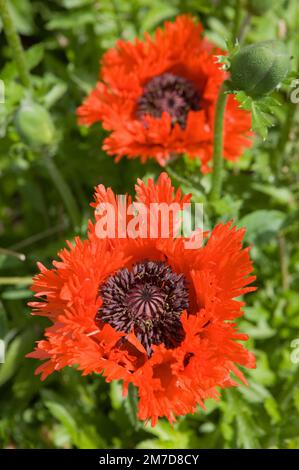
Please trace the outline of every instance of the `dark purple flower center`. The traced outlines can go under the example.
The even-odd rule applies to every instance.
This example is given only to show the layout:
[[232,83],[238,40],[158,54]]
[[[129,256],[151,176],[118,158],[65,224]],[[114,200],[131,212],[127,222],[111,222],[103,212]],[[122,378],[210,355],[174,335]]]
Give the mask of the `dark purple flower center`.
[[101,307],[97,313],[95,320],[97,324],[108,323],[118,331],[126,333],[133,331],[150,356],[152,352],[152,344],[158,345],[162,343],[168,348],[175,348],[181,343],[185,336],[180,317],[183,310],[188,309],[189,305],[187,284],[184,275],[175,273],[169,265],[160,261],[145,261],[133,265],[131,272],[126,268],[120,270],[110,276],[100,288],[100,292],[103,302]]
[[143,95],[138,99],[136,115],[138,119],[142,119],[145,115],[150,115],[156,118],[161,117],[162,113],[166,112],[171,116],[173,126],[176,122],[183,128],[185,127],[188,114],[190,110],[196,111],[200,109],[200,97],[193,83],[189,80],[171,73],[165,73],[152,79],[145,85]]

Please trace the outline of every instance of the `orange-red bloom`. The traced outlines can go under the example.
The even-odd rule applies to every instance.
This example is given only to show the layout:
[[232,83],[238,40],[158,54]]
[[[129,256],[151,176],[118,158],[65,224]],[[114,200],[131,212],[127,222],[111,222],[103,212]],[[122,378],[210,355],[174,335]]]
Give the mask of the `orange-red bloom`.
[[[213,128],[215,108],[218,91],[226,75],[217,63],[216,56],[223,53],[202,37],[202,26],[190,17],[184,15],[177,17],[174,23],[166,22],[163,30],[158,28],[153,39],[147,33],[143,41],[137,40],[133,43],[121,40],[117,42],[116,47],[107,51],[103,57],[99,80],[95,88],[78,109],[79,122],[88,126],[99,120],[110,135],[105,139],[103,148],[111,155],[116,155],[116,162],[124,156],[131,158],[140,157],[142,162],[154,157],[163,167],[175,154],[187,153],[191,158],[199,157],[202,163],[201,168],[203,172],[209,171],[208,164],[212,157]],[[251,145],[249,138],[251,125],[250,113],[240,109],[233,95],[229,96],[225,118],[224,157],[228,160],[236,160],[245,148]]]
[[[237,331],[235,319],[243,314],[242,309],[243,303],[235,298],[254,289],[248,286],[254,279],[248,248],[242,249],[243,229],[235,229],[230,223],[217,225],[199,249],[187,249],[183,238],[139,238],[105,239],[96,237],[96,223],[90,221],[87,241],[75,238],[75,244],[68,243],[68,247],[59,253],[60,261],[54,261],[52,270],[39,264],[40,273],[34,278],[33,288],[38,301],[30,303],[35,314],[48,317],[54,324],[45,330],[45,339],[38,342],[35,351],[28,356],[46,361],[36,370],[44,379],[50,374],[67,366],[76,366],[83,374],[100,373],[110,382],[115,379],[122,380],[125,394],[130,383],[137,387],[139,399],[139,418],[156,424],[158,418],[165,416],[172,423],[176,416],[195,411],[198,404],[202,406],[207,398],[219,396],[218,389],[238,385],[234,377],[247,382],[238,367],[255,367],[255,357],[239,343],[248,339],[246,335]],[[180,191],[175,193],[168,176],[163,172],[156,184],[151,180],[146,184],[139,180],[136,186],[136,200],[148,205],[152,202],[177,203],[181,205],[190,200],[190,195],[182,197]],[[96,190],[94,207],[106,201],[116,206],[118,201],[112,190],[99,185]],[[96,222],[100,218],[96,211]]]

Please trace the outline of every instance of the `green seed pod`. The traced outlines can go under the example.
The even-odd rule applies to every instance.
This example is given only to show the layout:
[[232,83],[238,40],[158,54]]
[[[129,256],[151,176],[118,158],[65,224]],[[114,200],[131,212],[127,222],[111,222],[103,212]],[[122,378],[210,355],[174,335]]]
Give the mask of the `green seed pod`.
[[274,90],[285,77],[289,71],[290,65],[290,57],[283,43],[276,41],[265,41],[246,46],[243,48],[232,58],[230,71],[231,73],[231,80],[233,89],[245,91],[249,95],[256,98],[264,95]]
[[21,105],[16,114],[15,119],[15,126],[22,140],[28,145],[33,148],[35,148],[54,145],[55,141],[55,136],[56,134],[54,125],[50,115],[46,109],[34,101],[29,100],[25,100]]
[[264,14],[269,10],[274,7],[277,2],[278,4],[278,0],[247,0],[246,6],[249,13],[250,13],[256,16],[260,16]]

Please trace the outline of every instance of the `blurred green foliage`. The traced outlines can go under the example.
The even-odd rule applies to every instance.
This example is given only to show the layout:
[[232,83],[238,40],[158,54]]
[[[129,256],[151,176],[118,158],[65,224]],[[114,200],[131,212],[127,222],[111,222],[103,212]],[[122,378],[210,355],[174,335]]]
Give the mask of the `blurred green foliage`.
[[[292,70],[297,71],[299,56],[299,5],[297,0],[276,1],[271,9],[257,17],[246,10],[247,1],[237,0],[10,0],[9,7],[26,52],[26,59],[31,72],[36,103],[49,114],[55,129],[50,128],[51,150],[41,145],[29,147],[19,136],[16,119],[29,93],[19,81],[13,58],[2,31],[0,35],[0,77],[5,83],[5,103],[0,105],[0,335],[7,343],[6,363],[0,366],[0,446],[15,448],[113,448],[232,448],[299,448],[299,365],[291,361],[292,341],[299,337],[299,158],[299,122],[295,104],[290,102],[290,82],[273,95],[281,105],[266,141],[257,137],[253,149],[246,152],[237,164],[226,164],[223,199],[215,207],[217,218],[207,213],[205,222],[208,229],[217,221],[235,219],[238,225],[247,227],[246,242],[251,245],[257,279],[258,292],[248,295],[245,316],[239,322],[240,328],[251,336],[248,346],[257,355],[257,368],[247,374],[250,386],[224,391],[219,402],[207,401],[206,409],[179,419],[173,429],[164,419],[153,429],[135,421],[130,401],[123,401],[120,383],[106,384],[100,376],[82,378],[76,370],[66,369],[42,382],[34,374],[37,362],[23,357],[41,336],[47,320],[32,317],[26,304],[31,297],[29,285],[38,260],[49,266],[66,239],[72,239],[75,233],[84,235],[94,186],[102,182],[120,193],[132,192],[135,178],[159,175],[161,170],[154,162],[143,166],[137,161],[123,161],[117,165],[100,148],[105,132],[97,125],[87,131],[76,124],[75,110],[95,82],[98,72],[98,61],[107,48],[113,46],[118,38],[131,39],[155,28],[183,11],[200,18],[205,27],[206,36],[222,47],[239,35],[245,44],[260,40],[279,39],[285,42],[292,56]],[[210,185],[210,176],[202,176],[196,163],[183,158],[170,165],[169,172],[175,184],[194,194],[194,201],[204,201]]]

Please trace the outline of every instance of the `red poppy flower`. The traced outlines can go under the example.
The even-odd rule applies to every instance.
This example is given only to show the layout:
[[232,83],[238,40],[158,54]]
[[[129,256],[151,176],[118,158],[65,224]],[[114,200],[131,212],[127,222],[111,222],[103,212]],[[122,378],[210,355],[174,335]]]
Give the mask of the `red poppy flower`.
[[[153,39],[146,33],[144,41],[136,40],[133,44],[127,41],[119,40],[114,48],[107,51],[102,60],[100,80],[85,101],[78,109],[79,122],[88,126],[99,120],[110,135],[105,139],[103,148],[108,154],[116,156],[116,162],[126,155],[130,158],[140,157],[142,162],[154,157],[163,167],[175,154],[187,153],[191,158],[199,157],[202,163],[202,172],[210,171],[207,164],[212,159],[213,141],[213,128],[215,108],[219,88],[226,75],[217,62],[215,55],[223,53],[202,37],[202,26],[186,15],[177,17],[174,23],[166,22],[163,30],[158,28]],[[250,115],[247,111],[241,110],[233,95],[229,96],[225,118],[224,157],[228,160],[236,160],[245,148],[251,146],[250,136],[251,120]]]
[[[243,382],[247,382],[238,366],[253,368],[255,364],[254,356],[239,343],[248,339],[246,335],[238,332],[234,320],[242,314],[243,302],[234,299],[254,289],[248,286],[254,279],[248,248],[242,249],[243,229],[235,229],[230,223],[217,225],[209,236],[205,233],[205,243],[198,249],[186,248],[184,237],[156,238],[121,238],[107,239],[98,237],[96,224],[101,218],[96,211],[96,221],[89,224],[88,239],[83,241],[78,238],[59,254],[60,261],[54,261],[52,270],[39,264],[40,273],[34,279],[33,289],[38,300],[31,303],[34,314],[48,317],[54,324],[45,330],[45,339],[38,342],[35,351],[28,356],[46,361],[36,370],[44,379],[50,374],[67,366],[76,366],[84,374],[101,373],[107,381],[122,380],[125,394],[130,383],[137,387],[139,399],[139,418],[156,424],[158,418],[165,416],[172,423],[176,416],[195,411],[197,405],[203,405],[205,399],[219,397],[218,387],[224,388],[239,385],[232,374]],[[190,195],[182,197],[179,190],[175,193],[168,176],[164,172],[155,184],[152,179],[146,184],[139,180],[136,186],[136,201],[147,206],[152,202],[177,203],[180,207],[190,200]],[[116,207],[119,201],[111,190],[100,185],[96,190],[94,208],[107,201]]]

